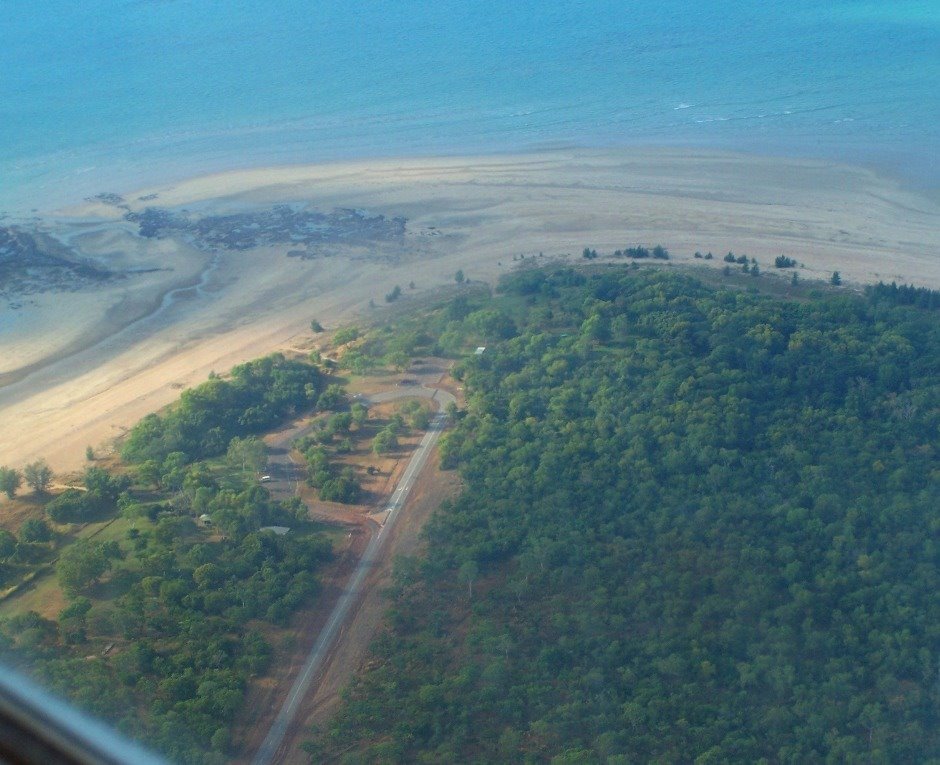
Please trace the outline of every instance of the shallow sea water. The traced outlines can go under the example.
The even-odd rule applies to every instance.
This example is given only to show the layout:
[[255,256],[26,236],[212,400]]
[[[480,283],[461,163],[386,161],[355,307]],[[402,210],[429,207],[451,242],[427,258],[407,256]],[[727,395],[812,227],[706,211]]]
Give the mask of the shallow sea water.
[[810,0],[777,3],[659,0],[551,0],[516,4],[486,0],[385,0],[254,3],[238,0],[98,0],[94,3],[14,0],[4,3],[0,37],[0,210],[45,209],[106,190],[122,190],[228,168],[364,157],[529,150],[562,146],[689,145],[872,163],[897,173],[915,185],[940,188],[940,3]]

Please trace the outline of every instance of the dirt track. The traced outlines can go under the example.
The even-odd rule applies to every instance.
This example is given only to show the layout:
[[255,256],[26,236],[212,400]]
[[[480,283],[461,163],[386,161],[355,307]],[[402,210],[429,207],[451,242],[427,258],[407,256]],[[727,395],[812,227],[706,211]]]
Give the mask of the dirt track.
[[309,695],[297,716],[295,725],[289,730],[281,750],[282,756],[277,762],[283,765],[307,765],[310,759],[299,747],[308,738],[311,725],[324,725],[335,711],[341,699],[341,693],[354,674],[365,662],[369,646],[381,623],[389,604],[383,592],[389,582],[394,560],[398,556],[415,555],[421,546],[421,530],[433,512],[443,500],[456,494],[461,484],[456,473],[439,471],[434,455],[434,465],[429,465],[416,482],[408,508],[393,529],[382,560],[377,562],[366,586],[366,593],[350,618],[342,639],[335,644],[315,690]]
[[[320,721],[335,704],[339,693],[361,660],[384,610],[380,584],[387,580],[395,555],[414,551],[423,522],[443,497],[450,493],[452,482],[435,468],[425,464],[435,451],[436,442],[445,422],[442,414],[437,416],[427,434],[401,471],[396,470],[396,487],[382,512],[383,526],[363,521],[350,534],[350,546],[342,555],[327,592],[321,597],[317,613],[300,618],[295,632],[297,644],[288,661],[281,663],[270,682],[255,690],[252,708],[266,711],[245,723],[249,729],[241,747],[244,755],[236,762],[306,762],[306,757],[298,747],[306,738],[311,715]],[[389,391],[370,398],[370,403],[415,396],[438,399],[440,410],[455,398],[449,393],[422,388]],[[270,488],[290,492],[295,480],[289,465],[279,463]],[[289,428],[276,435],[274,447],[286,447],[302,428]]]

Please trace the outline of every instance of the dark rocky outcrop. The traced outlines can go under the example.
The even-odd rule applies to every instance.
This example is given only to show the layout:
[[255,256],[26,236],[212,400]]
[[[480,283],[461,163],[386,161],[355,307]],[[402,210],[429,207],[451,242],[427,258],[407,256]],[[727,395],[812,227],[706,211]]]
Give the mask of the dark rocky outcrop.
[[17,227],[0,227],[0,294],[6,296],[31,294],[50,291],[66,291],[75,290],[113,278],[115,274],[88,261],[76,257],[62,245],[44,234],[24,231]]
[[268,209],[225,215],[195,217],[158,208],[147,208],[139,213],[129,212],[124,218],[137,224],[140,235],[149,238],[162,238],[170,236],[183,236],[196,247],[207,250],[244,250],[267,245],[288,244],[295,248],[289,254],[302,257],[314,256],[321,245],[332,244],[356,245],[397,244],[403,241],[406,231],[406,219],[400,217],[388,218],[383,215],[370,215],[359,210],[338,209],[328,213],[285,205],[277,205]]

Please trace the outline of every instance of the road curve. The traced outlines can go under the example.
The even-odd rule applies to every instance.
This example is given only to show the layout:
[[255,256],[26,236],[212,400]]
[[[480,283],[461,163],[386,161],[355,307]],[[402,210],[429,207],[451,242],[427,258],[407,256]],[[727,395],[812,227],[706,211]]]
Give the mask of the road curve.
[[353,606],[362,594],[362,585],[368,573],[372,569],[398,515],[398,510],[404,506],[416,479],[427,462],[431,452],[446,424],[445,406],[454,400],[453,396],[445,391],[425,388],[403,391],[392,391],[362,400],[371,404],[396,398],[420,396],[439,401],[439,410],[432,420],[426,433],[411,458],[385,508],[387,513],[385,522],[367,546],[354,572],[310,651],[265,739],[252,760],[252,765],[269,765],[277,753],[287,731],[340,630],[350,613]]

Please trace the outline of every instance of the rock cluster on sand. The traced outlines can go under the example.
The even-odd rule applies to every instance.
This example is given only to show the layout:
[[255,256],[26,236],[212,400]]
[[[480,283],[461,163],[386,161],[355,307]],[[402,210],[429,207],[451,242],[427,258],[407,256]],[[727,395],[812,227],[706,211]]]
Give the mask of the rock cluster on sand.
[[111,279],[116,274],[77,257],[63,246],[42,234],[23,231],[15,227],[0,227],[0,295],[6,297],[52,291],[74,290]]
[[280,244],[305,245],[308,250],[293,250],[289,254],[309,258],[316,254],[318,245],[341,242],[348,245],[402,242],[406,232],[406,220],[401,217],[388,218],[383,215],[370,215],[355,209],[338,209],[328,213],[282,204],[270,208],[233,214],[196,217],[152,206],[140,212],[128,212],[124,218],[137,224],[140,235],[147,238],[161,238],[183,234],[194,246],[204,250],[245,250],[265,245]]

